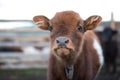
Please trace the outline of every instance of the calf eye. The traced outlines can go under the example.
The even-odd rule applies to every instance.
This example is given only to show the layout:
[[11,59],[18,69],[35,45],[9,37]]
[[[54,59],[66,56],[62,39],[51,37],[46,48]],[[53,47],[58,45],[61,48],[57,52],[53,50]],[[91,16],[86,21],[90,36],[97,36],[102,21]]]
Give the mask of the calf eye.
[[48,29],[50,31],[52,31],[53,27],[52,29],[52,26],[49,26]]
[[82,27],[83,26],[79,25],[77,27],[77,31],[78,29],[81,33],[83,31]]

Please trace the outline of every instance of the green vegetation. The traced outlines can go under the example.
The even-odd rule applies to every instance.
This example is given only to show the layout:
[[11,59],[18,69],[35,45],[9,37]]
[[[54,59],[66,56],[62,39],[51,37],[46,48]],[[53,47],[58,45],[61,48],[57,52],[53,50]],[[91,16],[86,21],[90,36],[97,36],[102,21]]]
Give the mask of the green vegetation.
[[3,74],[25,74],[29,75],[36,74],[46,74],[46,69],[19,69],[21,70],[17,69],[0,69],[0,75]]
[[21,70],[15,69],[11,69],[5,70],[7,69],[4,70],[0,69],[0,80],[46,80],[46,74],[47,70],[45,69],[19,69]]

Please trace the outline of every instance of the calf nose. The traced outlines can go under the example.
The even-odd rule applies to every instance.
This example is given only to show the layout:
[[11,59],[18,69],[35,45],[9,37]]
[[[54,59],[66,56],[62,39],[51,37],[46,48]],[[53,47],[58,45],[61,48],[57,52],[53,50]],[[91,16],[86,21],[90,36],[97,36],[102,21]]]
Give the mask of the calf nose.
[[69,43],[69,39],[67,38],[60,37],[56,39],[56,42],[59,48],[67,47],[66,46],[66,44]]

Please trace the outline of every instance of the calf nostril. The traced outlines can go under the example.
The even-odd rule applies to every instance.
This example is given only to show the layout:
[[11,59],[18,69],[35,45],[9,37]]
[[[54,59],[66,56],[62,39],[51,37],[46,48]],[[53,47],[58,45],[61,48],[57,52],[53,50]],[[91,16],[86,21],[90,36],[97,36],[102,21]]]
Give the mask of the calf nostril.
[[67,47],[68,42],[69,44],[69,39],[61,37],[57,38],[56,39],[56,43],[59,48],[63,48]]
[[59,40],[56,40],[57,43],[60,43]]
[[65,43],[68,43],[69,41],[70,40],[66,40]]
[[56,42],[58,44],[62,44],[60,43],[65,44],[69,43],[69,39],[65,38],[60,38],[62,37],[58,38],[57,37]]

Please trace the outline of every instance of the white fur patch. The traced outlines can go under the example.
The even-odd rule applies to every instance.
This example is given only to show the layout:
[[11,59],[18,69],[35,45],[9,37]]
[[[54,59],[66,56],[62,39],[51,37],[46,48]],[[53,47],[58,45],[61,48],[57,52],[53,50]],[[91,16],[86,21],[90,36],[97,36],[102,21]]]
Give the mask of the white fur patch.
[[100,66],[98,71],[96,75],[96,78],[101,69],[104,62],[103,53],[101,46],[97,40],[95,38],[94,41],[93,45],[97,52],[99,57]]
[[104,60],[103,57],[103,52],[101,47],[99,43],[95,38],[94,41],[93,45],[97,52],[99,57],[100,64],[103,65]]

